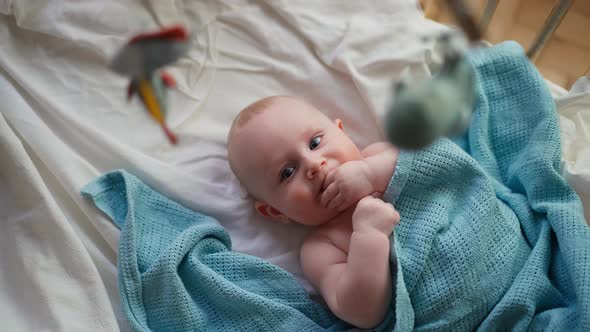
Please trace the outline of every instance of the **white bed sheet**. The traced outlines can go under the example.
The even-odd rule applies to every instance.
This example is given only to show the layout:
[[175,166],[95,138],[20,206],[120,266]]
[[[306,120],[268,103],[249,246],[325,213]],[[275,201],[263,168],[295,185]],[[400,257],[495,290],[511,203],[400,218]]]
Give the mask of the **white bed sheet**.
[[[116,255],[119,230],[78,193],[82,186],[109,170],[123,168],[136,175],[161,192],[191,208],[216,217],[230,233],[235,250],[260,256],[292,272],[309,289],[298,266],[297,248],[306,231],[304,227],[277,225],[256,216],[246,195],[230,171],[226,161],[225,140],[232,119],[240,109],[256,99],[273,94],[302,95],[332,117],[341,117],[349,134],[361,147],[382,138],[377,119],[382,116],[392,78],[428,76],[425,55],[431,45],[421,43],[419,37],[441,31],[444,27],[424,19],[412,0],[336,1],[214,1],[210,2],[159,0],[141,2],[89,0],[81,4],[74,0],[0,0],[0,318],[6,330],[128,330],[120,309],[116,276]],[[125,79],[107,71],[108,59],[133,34],[177,22],[185,23],[194,32],[191,53],[168,71],[177,79],[179,91],[171,94],[170,126],[179,134],[180,144],[173,148],[136,102],[125,104]],[[590,182],[589,152],[577,143],[588,142],[589,105],[567,113],[567,136],[570,140],[565,174],[578,190]]]
[[567,181],[576,191],[582,200],[586,222],[590,225],[590,77],[581,77],[576,82],[568,93],[555,98],[560,120],[560,124],[562,145],[562,175]]

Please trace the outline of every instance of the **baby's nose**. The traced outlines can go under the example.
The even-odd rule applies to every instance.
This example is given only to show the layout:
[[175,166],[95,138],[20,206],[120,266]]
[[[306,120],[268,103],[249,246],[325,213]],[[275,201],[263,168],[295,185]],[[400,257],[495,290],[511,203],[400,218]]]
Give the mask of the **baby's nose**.
[[307,176],[310,180],[311,179],[317,175],[321,170],[327,164],[325,160],[320,160],[312,161],[312,162],[308,168],[307,171]]

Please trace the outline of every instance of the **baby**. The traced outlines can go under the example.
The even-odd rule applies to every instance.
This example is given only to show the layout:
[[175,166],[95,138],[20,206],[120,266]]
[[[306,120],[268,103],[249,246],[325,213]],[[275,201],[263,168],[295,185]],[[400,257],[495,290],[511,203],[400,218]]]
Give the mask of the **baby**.
[[314,227],[304,241],[300,253],[300,259],[305,276],[319,291],[330,309],[336,316],[360,328],[371,328],[382,321],[390,304],[392,283],[389,262],[389,237],[400,217],[391,204],[386,203],[379,198],[385,191],[394,171],[398,152],[388,143],[375,143],[360,151],[345,133],[341,119],[332,121],[307,102],[293,97],[273,96],[257,101],[241,111],[234,121],[228,137],[228,155],[232,170],[254,199],[256,211],[268,218],[282,222],[295,222]]

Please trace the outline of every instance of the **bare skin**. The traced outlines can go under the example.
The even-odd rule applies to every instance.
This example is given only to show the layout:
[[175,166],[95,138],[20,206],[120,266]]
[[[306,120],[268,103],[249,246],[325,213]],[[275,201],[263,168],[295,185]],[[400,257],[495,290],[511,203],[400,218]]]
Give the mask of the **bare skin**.
[[397,151],[387,143],[376,143],[360,151],[345,133],[341,120],[331,121],[315,108],[299,99],[287,97],[275,97],[245,123],[232,128],[228,142],[229,161],[233,171],[254,198],[256,210],[270,219],[282,222],[295,222],[314,227],[301,247],[300,259],[305,277],[317,288],[331,310],[338,317],[360,328],[371,328],[383,320],[391,300],[391,277],[389,267],[389,236],[399,221],[399,215],[391,205],[379,199],[384,192],[395,168]]

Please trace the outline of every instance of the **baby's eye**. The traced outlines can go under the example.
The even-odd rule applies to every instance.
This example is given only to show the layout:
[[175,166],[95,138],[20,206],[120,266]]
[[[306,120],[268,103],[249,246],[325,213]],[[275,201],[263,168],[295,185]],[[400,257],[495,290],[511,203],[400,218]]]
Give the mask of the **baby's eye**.
[[321,142],[321,136],[315,136],[310,142],[309,146],[311,150],[313,150],[319,146]]
[[281,182],[287,179],[292,175],[294,174],[295,168],[291,166],[287,167],[285,167],[281,172],[280,176],[280,180]]

